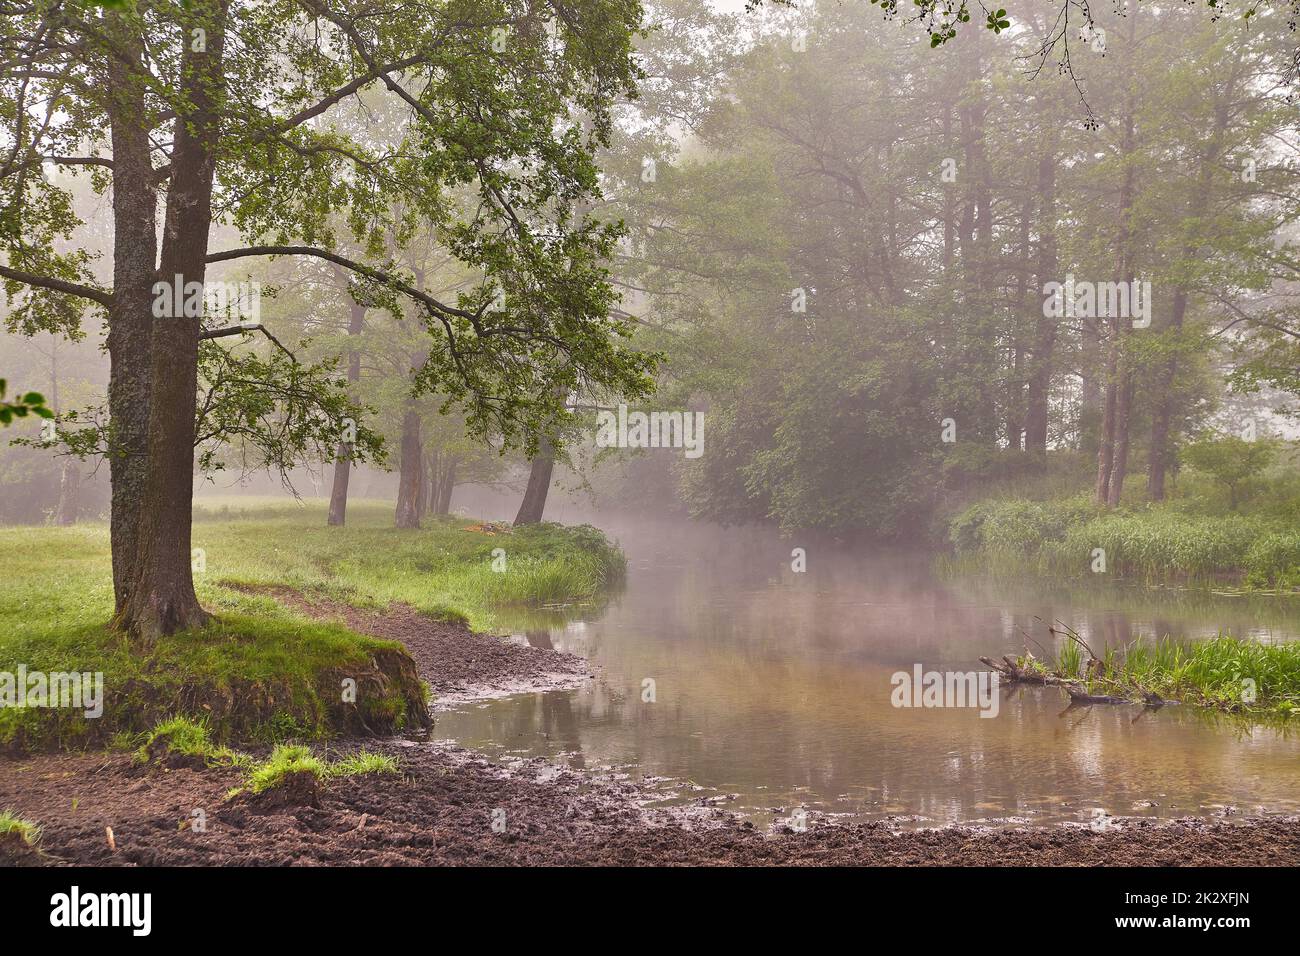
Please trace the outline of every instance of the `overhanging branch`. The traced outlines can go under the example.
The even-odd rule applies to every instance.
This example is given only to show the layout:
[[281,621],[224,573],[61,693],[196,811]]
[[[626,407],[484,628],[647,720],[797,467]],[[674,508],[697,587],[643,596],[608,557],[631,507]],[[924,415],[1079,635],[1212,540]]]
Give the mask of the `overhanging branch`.
[[107,308],[111,306],[113,298],[112,293],[66,280],[34,274],[0,265],[0,277],[23,283],[33,287],[75,296],[87,299]]

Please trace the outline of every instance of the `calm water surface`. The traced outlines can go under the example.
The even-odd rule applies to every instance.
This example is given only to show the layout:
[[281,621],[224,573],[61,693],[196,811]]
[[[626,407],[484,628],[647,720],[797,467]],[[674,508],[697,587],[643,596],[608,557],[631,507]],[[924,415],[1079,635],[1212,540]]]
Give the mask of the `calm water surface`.
[[[1196,592],[1122,589],[1056,593],[1051,587],[940,579],[929,556],[781,536],[769,529],[725,529],[683,522],[605,523],[629,558],[626,586],[605,605],[518,618],[515,639],[585,655],[600,674],[582,690],[520,695],[439,715],[435,735],[500,758],[540,756],[576,767],[610,769],[641,778],[666,778],[665,803],[724,797],[724,806],[762,821],[801,808],[871,818],[906,814],[909,823],[1087,821],[1098,806],[1115,815],[1168,817],[1300,810],[1300,734],[1253,729],[1171,706],[1155,714],[1130,705],[1067,709],[1064,692],[1055,688],[1003,690],[996,718],[981,718],[977,709],[904,709],[891,706],[891,675],[920,663],[928,670],[982,670],[978,656],[1023,652],[1026,635],[1046,646],[1048,622],[1063,621],[1078,630],[1095,650],[1152,633],[1199,639],[1224,629],[1269,640],[1300,639],[1300,598],[1243,599]],[[791,548],[807,550],[807,572],[791,572]],[[654,680],[655,701],[642,701],[644,680]]]

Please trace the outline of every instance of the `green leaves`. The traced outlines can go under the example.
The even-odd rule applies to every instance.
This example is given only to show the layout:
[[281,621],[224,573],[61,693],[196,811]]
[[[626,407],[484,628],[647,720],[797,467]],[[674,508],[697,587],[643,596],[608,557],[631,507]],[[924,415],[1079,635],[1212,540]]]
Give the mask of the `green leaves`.
[[989,13],[985,28],[992,30],[995,34],[999,34],[1003,30],[1009,28],[1010,21],[1006,14],[1005,9],[1000,9]]
[[33,391],[23,394],[14,402],[3,401],[6,390],[6,380],[0,378],[0,426],[8,426],[17,418],[24,418],[31,414],[44,419],[54,419],[55,412],[46,406],[44,396],[40,393]]
[[199,344],[199,399],[196,411],[196,445],[200,467],[209,473],[234,467],[244,471],[268,469],[285,480],[290,470],[304,461],[331,460],[340,441],[351,440],[351,461],[382,463],[385,457],[382,437],[364,423],[374,411],[349,397],[346,380],[336,376],[337,359],[311,363],[297,362],[277,349],[271,349],[267,358],[243,349],[229,350],[210,340]]

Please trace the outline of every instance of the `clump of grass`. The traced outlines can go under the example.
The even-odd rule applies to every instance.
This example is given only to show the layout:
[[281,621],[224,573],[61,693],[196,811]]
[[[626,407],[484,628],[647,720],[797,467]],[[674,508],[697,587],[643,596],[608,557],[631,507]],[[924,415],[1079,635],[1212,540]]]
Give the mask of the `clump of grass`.
[[276,746],[265,760],[252,764],[246,785],[229,792],[228,797],[232,797],[246,790],[256,795],[280,786],[293,774],[308,773],[320,781],[336,778],[370,774],[397,774],[399,769],[396,757],[361,750],[333,761],[327,761],[313,754],[308,746],[297,744],[282,744]]
[[10,810],[0,811],[0,838],[16,835],[29,847],[35,847],[40,839],[40,827],[18,816]]
[[267,759],[254,765],[247,784],[247,789],[253,793],[258,794],[281,785],[290,774],[306,772],[320,779],[326,777],[326,765],[303,744],[287,745],[282,744],[276,746]]
[[247,757],[223,746],[216,745],[211,740],[207,721],[198,721],[182,716],[177,716],[156,724],[153,729],[146,734],[144,742],[135,752],[134,759],[136,763],[145,763],[172,755],[201,759],[208,766],[241,766],[247,762]]
[[327,764],[326,775],[330,777],[344,777],[371,774],[396,774],[399,770],[397,759],[393,756],[364,751],[359,751]]
[[1067,631],[1068,640],[1059,646],[1046,664],[1027,654],[1016,662],[1026,672],[1080,684],[1092,693],[1142,700],[1158,699],[1262,718],[1289,718],[1300,714],[1300,641],[1271,644],[1224,634],[1204,641],[1186,642],[1168,638],[1135,640],[1121,650],[1110,648],[1098,659],[1079,636]]

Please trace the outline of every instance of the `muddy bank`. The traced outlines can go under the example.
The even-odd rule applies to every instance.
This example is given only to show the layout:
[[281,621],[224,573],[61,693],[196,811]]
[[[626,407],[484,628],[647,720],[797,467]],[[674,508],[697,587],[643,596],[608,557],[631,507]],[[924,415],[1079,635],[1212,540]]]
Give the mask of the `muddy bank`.
[[506,638],[476,633],[462,622],[435,620],[404,604],[393,604],[383,610],[365,610],[319,595],[306,596],[288,587],[246,589],[269,595],[298,612],[312,618],[342,622],[354,631],[403,644],[414,660],[420,675],[429,685],[434,696],[432,710],[444,709],[473,700],[488,699],[521,692],[576,688],[592,676],[586,661],[576,655],[520,644]]
[[[8,764],[0,778],[0,803],[43,825],[41,848],[48,864],[147,865],[928,865],[1195,865],[1300,865],[1300,820],[1276,818],[1233,823],[1190,820],[1171,824],[1121,823],[1106,831],[1067,827],[983,831],[967,828],[898,832],[886,824],[824,824],[801,834],[777,829],[764,834],[717,808],[699,812],[690,822],[677,812],[644,809],[636,785],[603,783],[535,761],[511,771],[454,748],[388,741],[378,747],[400,757],[402,776],[366,776],[333,780],[316,794],[318,805],[254,807],[223,797],[241,779],[237,771],[187,768],[136,770],[126,754],[42,756]],[[114,848],[110,848],[105,828],[112,828]]]
[[[57,754],[0,761],[0,804],[43,828],[39,856],[15,843],[0,843],[0,863],[24,865],[821,865],[1061,865],[1300,865],[1300,819],[1274,817],[1233,823],[1192,819],[1166,824],[1120,820],[1101,832],[1079,826],[1001,829],[898,830],[890,824],[814,821],[806,833],[779,826],[763,832],[705,798],[688,808],[652,809],[662,790],[532,759],[507,768],[453,746],[393,739],[364,742],[365,748],[396,755],[401,774],[337,778],[315,787],[286,789],[267,800],[226,799],[245,779],[238,770],[179,765],[138,768],[125,753]],[[578,657],[471,633],[464,625],[430,620],[405,606],[374,613],[276,588],[274,596],[309,615],[343,620],[355,630],[398,641],[408,647],[421,675],[444,701],[559,686],[589,678],[585,662]],[[338,754],[364,745],[354,740],[326,749]]]

